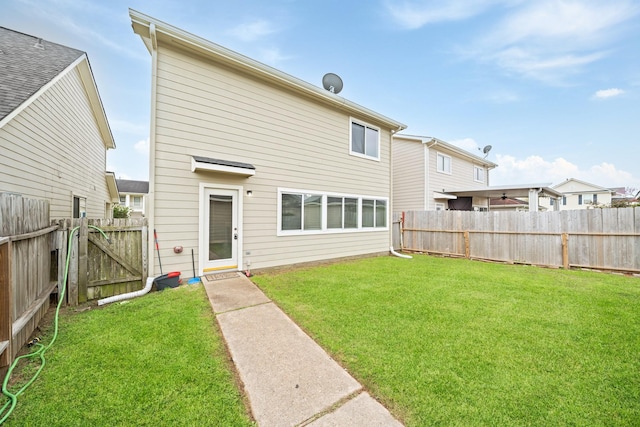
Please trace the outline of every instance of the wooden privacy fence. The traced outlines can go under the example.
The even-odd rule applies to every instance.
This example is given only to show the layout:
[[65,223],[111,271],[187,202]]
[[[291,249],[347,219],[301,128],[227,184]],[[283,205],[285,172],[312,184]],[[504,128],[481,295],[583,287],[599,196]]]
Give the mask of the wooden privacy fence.
[[462,211],[411,211],[403,213],[394,213],[394,222],[399,222],[399,238],[394,237],[394,245],[397,241],[401,250],[407,251],[439,254],[477,259],[567,268],[574,267],[640,273],[640,208],[614,208],[544,212],[484,212]]
[[[50,306],[50,297],[61,289],[58,284],[63,283],[68,248],[71,254],[67,282],[66,303],[73,305],[100,298],[142,289],[146,281],[147,271],[147,242],[148,232],[146,219],[112,219],[104,220],[70,219],[49,221],[49,201],[24,198],[20,195],[0,193],[0,368],[11,364],[20,348],[25,344]],[[69,234],[76,226],[78,229],[67,249]],[[104,237],[96,228],[101,229],[109,239]]]
[[27,341],[33,331],[49,308],[50,295],[57,285],[57,277],[52,260],[55,247],[54,238],[57,227],[49,225],[49,201],[28,199],[17,195],[0,193],[0,367],[10,365],[19,350]]

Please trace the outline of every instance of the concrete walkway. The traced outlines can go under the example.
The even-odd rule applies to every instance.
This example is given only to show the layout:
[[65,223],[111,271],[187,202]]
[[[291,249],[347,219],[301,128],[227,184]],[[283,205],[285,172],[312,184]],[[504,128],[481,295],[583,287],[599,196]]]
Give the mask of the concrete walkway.
[[341,367],[272,302],[247,278],[239,273],[222,273],[203,277],[203,283],[237,370],[245,388],[254,418],[260,427],[279,426],[402,426],[384,407],[363,390],[361,385]]

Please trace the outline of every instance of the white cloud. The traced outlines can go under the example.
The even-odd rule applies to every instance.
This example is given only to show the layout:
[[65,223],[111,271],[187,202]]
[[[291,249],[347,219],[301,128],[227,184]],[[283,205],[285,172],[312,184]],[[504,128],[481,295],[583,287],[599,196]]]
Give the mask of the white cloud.
[[260,50],[260,57],[263,62],[272,66],[276,66],[281,63],[291,58],[290,56],[286,56],[282,54],[278,48],[268,48]]
[[254,41],[274,33],[277,32],[272,23],[266,20],[261,19],[241,24],[228,31],[229,34],[243,41],[248,42]]
[[620,89],[616,88],[611,88],[609,89],[599,90],[594,94],[594,98],[603,99],[604,99],[617,96],[624,94],[624,91]]
[[551,83],[560,84],[570,76],[580,72],[588,65],[605,57],[612,42],[618,38],[624,23],[632,19],[640,13],[640,6],[631,0],[613,0],[605,2],[578,0],[538,0],[534,2],[525,2],[509,9],[503,19],[471,45],[465,54],[470,58],[495,64],[509,72],[526,77]]
[[134,148],[136,152],[143,154],[147,156],[148,156],[149,153],[149,149],[150,141],[148,137],[147,139],[141,140],[134,144]]
[[125,133],[136,135],[144,135],[149,133],[149,125],[141,123],[135,123],[124,120],[114,119],[110,119],[109,123],[112,130]]
[[505,0],[476,0],[471,2],[463,0],[410,1],[405,0],[401,1],[392,1],[390,0],[385,2],[385,8],[395,22],[405,29],[416,29],[428,24],[438,22],[463,20],[481,13],[495,4],[505,3]]
[[500,166],[491,171],[491,185],[538,183],[550,183],[557,184],[569,178],[574,178],[605,187],[613,187],[624,186],[640,188],[640,177],[636,176],[629,172],[617,169],[613,164],[605,162],[583,169],[563,158],[558,158],[552,161],[548,161],[539,156],[530,156],[525,159],[518,159],[512,156],[498,154],[496,163]]

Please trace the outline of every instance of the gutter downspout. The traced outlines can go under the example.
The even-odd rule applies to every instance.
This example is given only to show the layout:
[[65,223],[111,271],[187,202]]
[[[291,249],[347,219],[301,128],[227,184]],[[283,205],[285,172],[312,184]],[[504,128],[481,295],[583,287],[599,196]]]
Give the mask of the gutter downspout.
[[[154,23],[150,23],[149,29],[152,49],[151,51],[152,59],[152,67],[150,111],[149,164],[149,182],[148,205],[148,230],[155,230],[155,180],[156,158],[156,111],[157,89],[157,78],[158,60],[156,27]],[[148,250],[147,258],[148,262],[148,275],[153,277],[155,269],[155,257],[154,253],[155,245],[153,233],[148,233],[148,242],[147,246]]]
[[393,210],[393,201],[392,203],[393,195],[393,135],[398,132],[402,131],[402,127],[397,127],[399,129],[390,131],[390,168],[389,172],[390,182],[390,190],[388,220],[389,225],[390,223],[389,244],[390,242],[389,250],[391,254],[398,257],[411,259],[412,257],[408,255],[401,254],[395,251],[393,247],[393,224],[392,220],[393,216],[392,214]]
[[151,290],[155,277],[148,277],[144,288],[138,291],[134,291],[129,293],[123,294],[118,295],[98,300],[98,306],[102,306],[102,305],[125,300],[133,298],[147,294]]

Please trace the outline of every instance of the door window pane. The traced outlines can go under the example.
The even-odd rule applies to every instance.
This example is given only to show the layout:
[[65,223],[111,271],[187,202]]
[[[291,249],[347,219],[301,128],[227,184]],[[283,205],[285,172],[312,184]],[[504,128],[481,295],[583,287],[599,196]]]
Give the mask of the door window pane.
[[232,196],[222,195],[211,195],[209,202],[209,260],[227,259],[232,257],[233,222],[232,219]]
[[374,216],[375,200],[363,199],[362,202],[362,227],[374,227]]
[[354,228],[358,228],[358,199],[354,198],[344,198],[344,229]]
[[332,229],[339,229],[343,227],[342,219],[343,209],[343,199],[340,197],[327,197],[327,228]]

